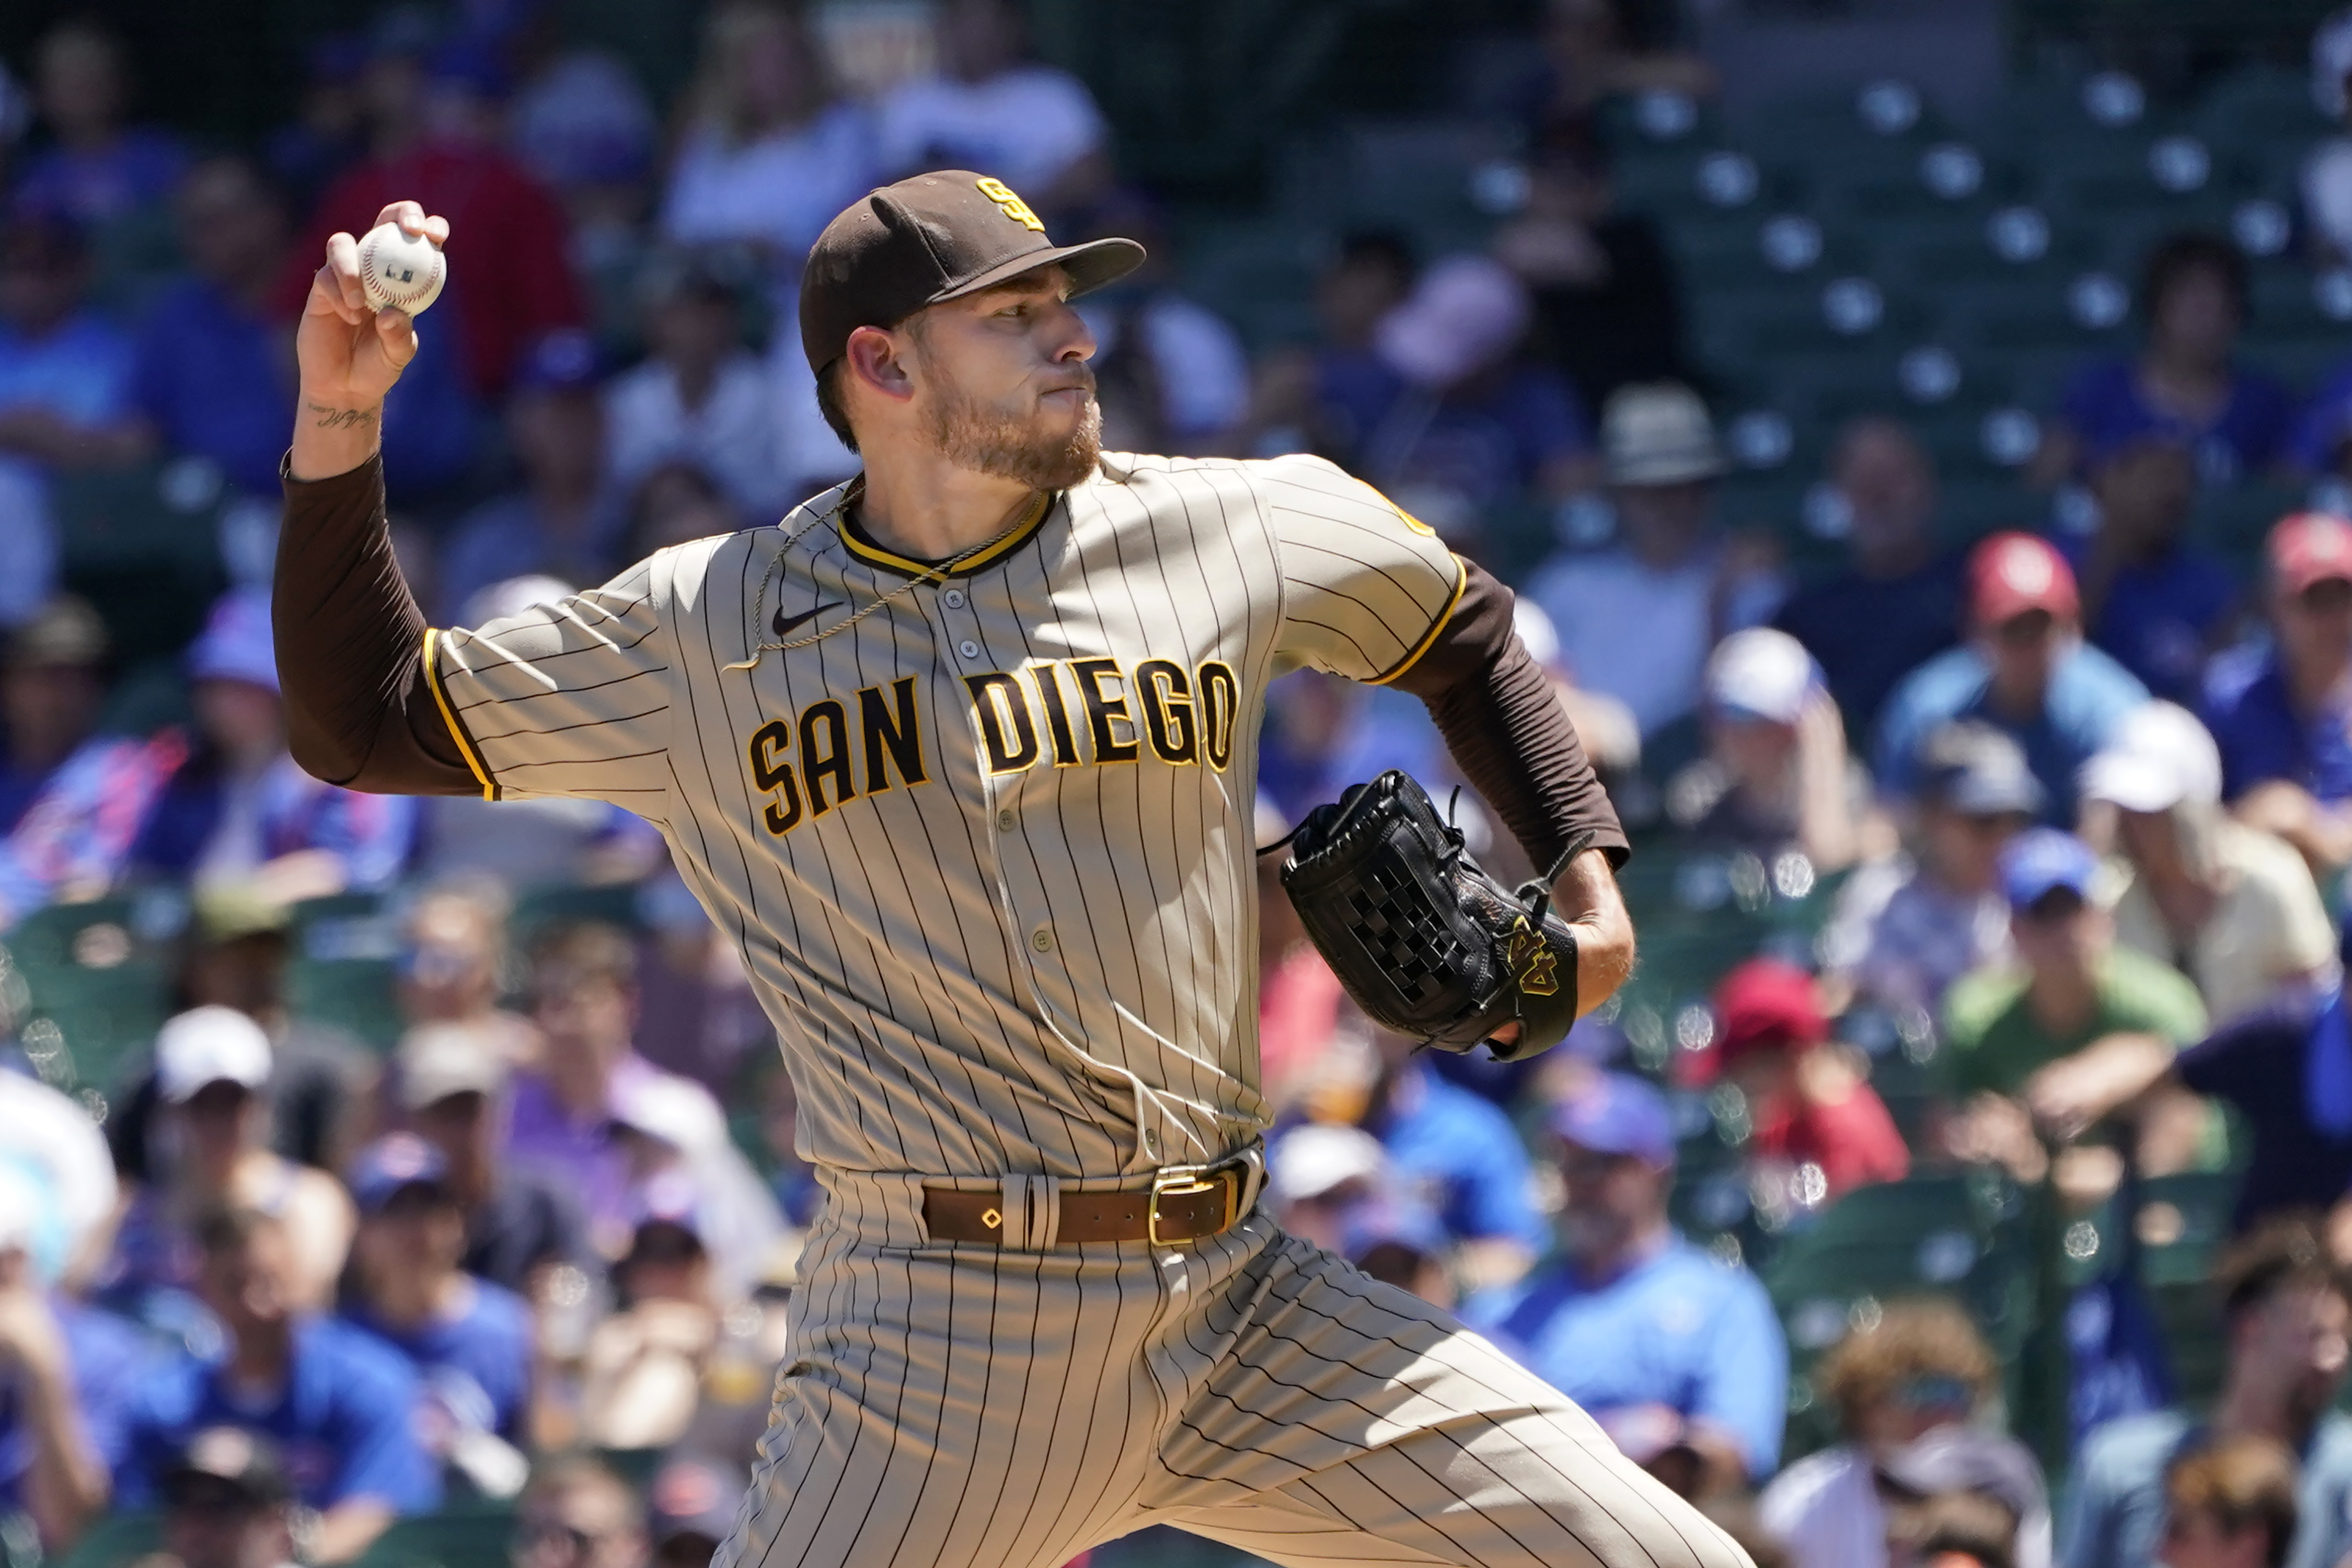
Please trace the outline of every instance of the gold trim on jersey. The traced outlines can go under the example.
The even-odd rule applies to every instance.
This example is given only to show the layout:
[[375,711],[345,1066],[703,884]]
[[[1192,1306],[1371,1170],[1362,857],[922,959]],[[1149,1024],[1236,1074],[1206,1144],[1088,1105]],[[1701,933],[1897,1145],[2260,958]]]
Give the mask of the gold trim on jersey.
[[[1032,503],[1032,510],[1001,537],[942,574],[952,577],[968,575],[989,565],[1027,541],[1049,514],[1055,497],[1054,492],[1039,492]],[[935,573],[940,563],[912,559],[887,550],[865,537],[847,507],[844,507],[837,531],[845,546],[860,560],[908,576]]]
[[436,629],[428,627],[425,634],[422,651],[425,673],[437,707],[470,772],[482,786],[484,800],[499,801],[503,795],[463,725],[446,694],[436,660]]
[[1392,683],[1411,670],[1433,645],[1449,622],[1466,589],[1466,565],[1457,554],[1456,559],[1456,582],[1445,605],[1420,642],[1394,668],[1365,683],[1373,686],[1383,686]]

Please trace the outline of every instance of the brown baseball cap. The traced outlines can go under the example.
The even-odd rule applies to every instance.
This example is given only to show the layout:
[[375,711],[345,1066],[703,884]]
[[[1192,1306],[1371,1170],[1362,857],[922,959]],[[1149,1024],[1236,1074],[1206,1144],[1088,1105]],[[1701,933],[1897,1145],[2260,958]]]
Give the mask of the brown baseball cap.
[[999,180],[962,169],[921,174],[871,192],[835,217],[812,247],[801,281],[800,317],[804,352],[813,369],[820,372],[844,353],[851,333],[860,326],[892,327],[924,307],[982,290],[1038,268],[1058,262],[1070,275],[1075,297],[1129,273],[1144,260],[1144,247],[1129,238],[1108,237],[1061,247],[1047,237],[1043,222],[1019,195]]

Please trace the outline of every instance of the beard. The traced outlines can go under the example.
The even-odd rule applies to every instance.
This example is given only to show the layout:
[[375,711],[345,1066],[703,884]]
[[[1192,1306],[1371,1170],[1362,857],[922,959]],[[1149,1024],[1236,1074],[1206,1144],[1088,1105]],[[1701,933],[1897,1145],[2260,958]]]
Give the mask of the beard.
[[1015,481],[1035,490],[1053,491],[1075,487],[1095,471],[1101,447],[1101,415],[1089,375],[1086,401],[1075,427],[1059,435],[1045,433],[1035,414],[1026,419],[1002,405],[983,405],[951,380],[940,380],[930,413],[928,434],[935,449],[957,466]]

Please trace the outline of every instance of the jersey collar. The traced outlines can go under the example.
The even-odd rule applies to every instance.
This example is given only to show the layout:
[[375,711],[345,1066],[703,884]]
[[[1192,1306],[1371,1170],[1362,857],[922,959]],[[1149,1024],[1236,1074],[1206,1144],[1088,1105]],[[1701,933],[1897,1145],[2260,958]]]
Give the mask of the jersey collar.
[[[908,557],[886,549],[866,533],[856,516],[856,507],[864,493],[864,477],[860,474],[845,494],[840,504],[838,533],[845,546],[855,558],[901,575],[918,576],[934,573],[941,563]],[[996,563],[1033,537],[1051,512],[1058,492],[1040,492],[1034,500],[1030,510],[1003,535],[944,575],[954,577],[968,576]]]

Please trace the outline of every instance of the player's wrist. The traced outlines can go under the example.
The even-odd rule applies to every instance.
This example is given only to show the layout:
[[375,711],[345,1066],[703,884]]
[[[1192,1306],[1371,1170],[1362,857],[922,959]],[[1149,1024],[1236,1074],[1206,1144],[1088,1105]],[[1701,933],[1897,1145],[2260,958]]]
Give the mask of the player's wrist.
[[354,396],[347,390],[338,393],[304,389],[299,399],[289,460],[289,473],[298,480],[309,481],[341,475],[364,464],[379,448],[381,437],[383,401]]

